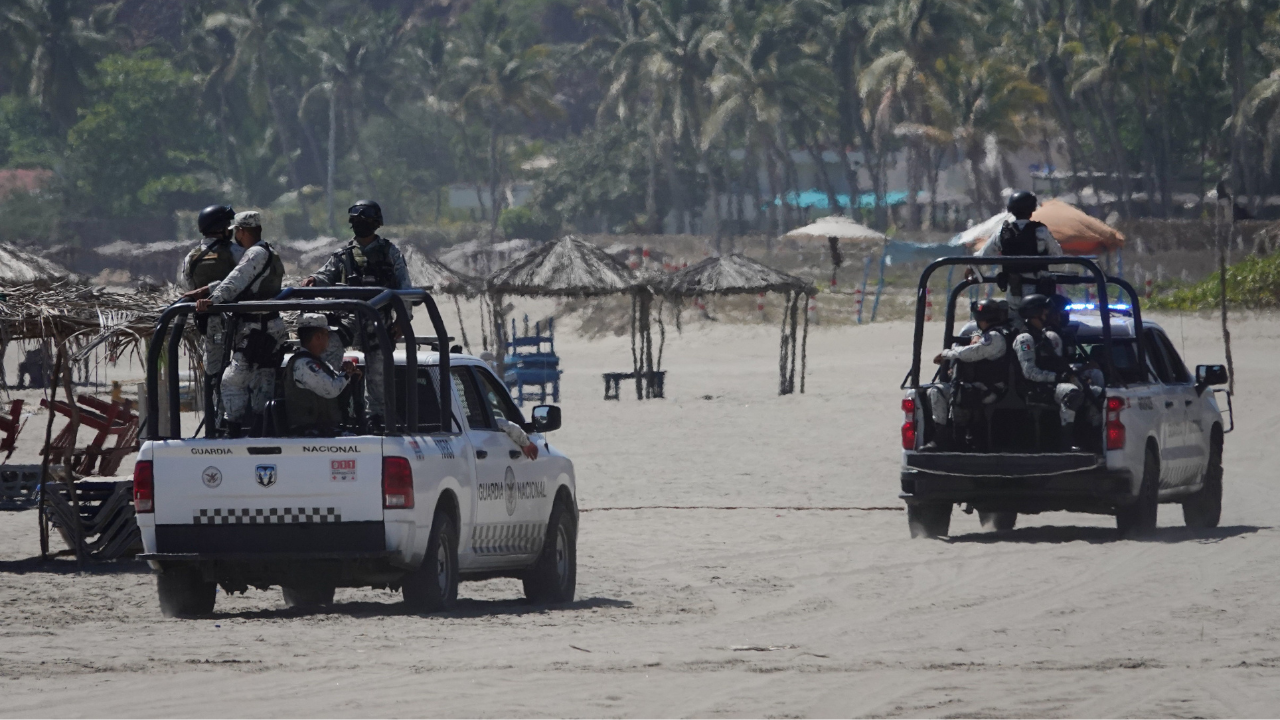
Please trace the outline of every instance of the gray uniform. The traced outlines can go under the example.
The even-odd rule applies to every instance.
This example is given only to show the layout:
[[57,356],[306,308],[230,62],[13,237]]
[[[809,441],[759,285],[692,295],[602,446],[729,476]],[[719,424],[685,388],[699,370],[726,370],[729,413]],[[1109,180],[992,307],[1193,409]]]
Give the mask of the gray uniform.
[[[346,376],[337,373],[327,361],[319,361],[307,359],[298,363],[294,369],[293,376],[294,382],[297,387],[314,393],[324,399],[331,400],[336,399],[348,385],[349,380]],[[330,366],[327,371],[318,364],[324,362]]]
[[[225,369],[223,365],[225,352],[225,322],[221,315],[209,315],[207,322],[207,329],[202,341],[202,350],[205,373],[210,377],[219,375]],[[177,285],[183,292],[198,289],[194,283],[191,262],[196,255],[188,253],[181,262],[178,271]],[[233,241],[228,244],[233,263],[239,263],[244,253],[244,249]],[[219,238],[204,238],[199,248],[207,249],[215,243],[221,242]]]
[[[941,355],[946,360],[957,362],[975,362],[987,360],[997,360],[1007,352],[1007,344],[1003,335],[995,329],[980,333],[980,342],[967,345],[957,345],[942,351]],[[943,425],[948,424],[949,412],[953,389],[951,384],[929,386],[928,393],[932,417],[936,424]],[[989,402],[994,402],[1000,398],[997,394],[991,394]]]
[[[311,275],[318,287],[342,284],[363,284],[352,275],[365,271],[361,278],[375,278],[378,285],[392,289],[408,289],[413,287],[403,255],[395,245],[385,238],[377,235],[362,249],[354,239],[341,250],[331,255],[321,269]],[[369,417],[383,417],[385,408],[383,397],[384,371],[380,347],[366,351],[364,374],[366,385],[365,400],[366,412]],[[333,367],[341,367],[344,347],[338,333],[330,333],[329,346],[322,358]],[[375,341],[374,328],[366,323],[363,328],[366,338],[371,342]],[[366,258],[380,258],[381,262],[360,264]],[[349,329],[355,328],[354,324],[346,323]],[[355,263],[351,260],[352,256],[358,259]]]
[[[276,367],[261,367],[249,360],[244,353],[250,332],[262,326],[262,321],[253,321],[252,317],[262,317],[265,321],[265,330],[278,345],[288,338],[286,328],[279,316],[243,316],[238,324],[232,346],[234,350],[230,364],[224,372],[221,385],[224,418],[231,422],[243,422],[250,408],[256,413],[261,413],[266,404],[274,395]],[[269,282],[271,273],[268,267],[273,254],[266,242],[261,241],[245,251],[238,265],[225,280],[211,287],[210,299],[216,304],[231,302],[244,295],[256,293],[265,282]]]
[[[1054,400],[1059,408],[1061,422],[1065,425],[1073,423],[1081,398],[1079,385],[1071,382],[1058,382],[1058,375],[1052,371],[1040,368],[1036,362],[1035,340],[1031,334],[1024,332],[1016,337],[1014,343],[1015,354],[1024,377],[1030,382],[1054,384]],[[1060,336],[1052,330],[1044,330],[1043,334],[1052,346],[1055,353],[1061,357],[1064,346]]]

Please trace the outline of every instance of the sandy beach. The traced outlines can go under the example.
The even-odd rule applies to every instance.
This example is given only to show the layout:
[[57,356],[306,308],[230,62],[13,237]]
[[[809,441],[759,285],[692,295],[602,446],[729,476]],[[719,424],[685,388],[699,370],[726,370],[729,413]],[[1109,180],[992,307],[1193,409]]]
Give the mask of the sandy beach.
[[[667,400],[604,402],[600,373],[630,368],[628,338],[583,339],[561,331],[564,426],[551,440],[575,461],[582,510],[577,603],[555,610],[523,605],[519,583],[508,579],[462,585],[459,611],[439,616],[405,615],[396,592],[338,589],[336,606],[313,614],[284,609],[278,589],[218,598],[216,616],[192,620],[162,619],[149,570],[136,561],[78,567],[70,558],[40,564],[34,511],[0,513],[0,716],[1078,716],[1256,717],[1280,714],[1280,500],[1275,431],[1279,426],[1280,318],[1253,317],[1234,320],[1237,430],[1226,438],[1222,527],[1209,531],[1186,530],[1178,506],[1161,506],[1159,532],[1146,541],[1117,541],[1111,517],[1061,514],[1023,516],[1009,533],[984,533],[975,515],[955,514],[949,540],[910,540],[898,490],[900,383],[909,366],[911,325],[901,322],[811,329],[806,394],[777,397],[777,326],[699,322],[667,335]],[[1157,316],[1191,365],[1223,360],[1219,327],[1211,318]],[[44,424],[42,413],[31,420],[19,462],[31,462]]]

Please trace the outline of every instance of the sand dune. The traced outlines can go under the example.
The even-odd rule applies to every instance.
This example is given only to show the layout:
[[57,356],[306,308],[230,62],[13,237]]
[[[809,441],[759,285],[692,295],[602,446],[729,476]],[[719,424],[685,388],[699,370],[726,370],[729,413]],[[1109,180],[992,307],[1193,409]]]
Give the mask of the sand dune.
[[[1279,426],[1280,320],[1264,317],[1235,323],[1238,431],[1226,437],[1223,528],[1197,532],[1184,529],[1177,506],[1162,506],[1158,535],[1147,541],[1117,541],[1110,517],[1056,514],[1020,518],[1018,530],[983,534],[976,517],[956,513],[948,541],[910,541],[897,493],[899,384],[908,366],[910,326],[816,327],[810,339],[808,393],[777,397],[777,328],[707,323],[668,337],[668,400],[603,402],[599,372],[630,366],[625,337],[589,341],[562,334],[565,428],[552,439],[576,461],[582,509],[577,603],[564,609],[536,610],[523,605],[514,580],[463,585],[461,609],[445,616],[405,616],[392,592],[338,590],[336,608],[313,615],[284,610],[278,590],[219,599],[216,617],[194,620],[161,619],[151,577],[138,562],[76,568],[74,561],[37,564],[36,518],[30,511],[0,516],[0,715],[25,716],[403,716],[1275,716],[1280,709],[1280,500],[1275,431]],[[1190,363],[1222,361],[1216,325],[1209,319],[1159,317]]]

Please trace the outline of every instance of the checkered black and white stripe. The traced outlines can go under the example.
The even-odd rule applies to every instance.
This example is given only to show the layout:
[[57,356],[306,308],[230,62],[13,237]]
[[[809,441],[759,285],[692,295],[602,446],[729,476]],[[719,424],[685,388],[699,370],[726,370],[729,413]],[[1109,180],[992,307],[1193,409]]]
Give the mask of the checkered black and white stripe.
[[332,523],[341,522],[340,510],[332,507],[326,508],[284,507],[286,508],[229,508],[199,509],[193,519],[195,525],[228,524],[284,524],[307,523]]
[[517,523],[513,524],[490,524],[473,526],[472,549],[474,553],[481,555],[500,555],[535,554],[541,551],[547,527],[546,523]]

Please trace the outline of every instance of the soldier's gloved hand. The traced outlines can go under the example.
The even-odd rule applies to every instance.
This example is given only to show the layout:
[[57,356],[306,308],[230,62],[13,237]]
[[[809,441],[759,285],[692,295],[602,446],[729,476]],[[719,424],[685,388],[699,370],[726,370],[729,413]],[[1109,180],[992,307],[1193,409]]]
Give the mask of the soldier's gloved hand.
[[202,298],[196,301],[196,308],[197,312],[208,312],[214,303],[210,298]]
[[300,286],[305,287],[311,287],[315,285],[316,281],[314,277],[308,276],[301,281]]
[[934,364],[941,365],[945,359],[943,355],[940,353],[935,356],[933,360]]
[[529,460],[537,460],[539,453],[536,443],[531,442],[522,448],[521,451]]

